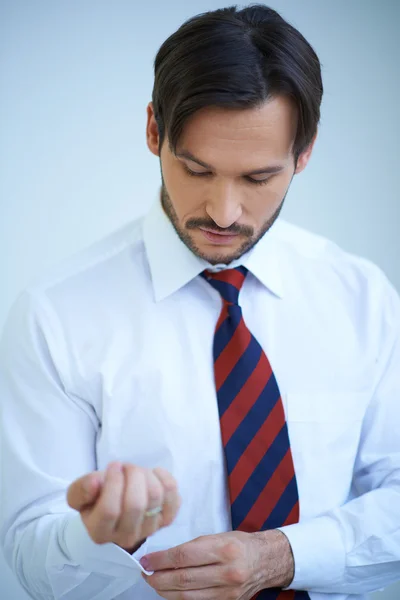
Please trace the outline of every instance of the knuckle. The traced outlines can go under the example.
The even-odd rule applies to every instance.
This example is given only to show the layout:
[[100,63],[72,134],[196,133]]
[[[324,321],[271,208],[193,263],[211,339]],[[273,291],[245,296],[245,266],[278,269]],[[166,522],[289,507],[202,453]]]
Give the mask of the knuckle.
[[102,521],[112,521],[118,519],[120,511],[115,507],[109,506],[103,506],[101,509],[100,515],[99,516]]
[[247,573],[243,568],[237,567],[229,567],[231,568],[227,569],[226,575],[227,583],[233,584],[236,585],[240,585],[246,583],[247,579]]
[[193,577],[186,570],[182,570],[182,571],[178,576],[178,586],[184,588],[185,588],[193,583]]
[[186,554],[183,548],[178,547],[175,549],[174,558],[174,567],[179,568],[183,567],[185,563],[186,559]]
[[138,524],[140,520],[144,518],[144,514],[146,510],[146,507],[144,503],[134,502],[133,502],[131,506],[126,511],[132,521],[134,526]]
[[143,512],[146,510],[145,502],[139,497],[134,497],[134,496],[126,499],[124,506],[124,511],[128,513],[133,515],[138,516]]
[[221,555],[223,559],[227,562],[230,562],[241,558],[241,550],[238,544],[234,541],[228,541],[221,549]]

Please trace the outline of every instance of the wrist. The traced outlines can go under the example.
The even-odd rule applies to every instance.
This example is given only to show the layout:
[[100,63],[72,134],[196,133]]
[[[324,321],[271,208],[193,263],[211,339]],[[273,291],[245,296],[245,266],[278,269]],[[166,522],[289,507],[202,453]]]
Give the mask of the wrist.
[[132,548],[124,548],[122,547],[123,550],[132,555],[133,554],[144,544],[147,539],[148,538],[146,538],[142,540]]
[[283,588],[287,588],[293,580],[294,576],[294,559],[290,543],[288,539],[282,531],[278,530],[269,530],[261,532],[257,532],[254,534],[261,543],[260,564],[260,571],[262,575],[262,585],[261,589],[266,589],[274,587]]

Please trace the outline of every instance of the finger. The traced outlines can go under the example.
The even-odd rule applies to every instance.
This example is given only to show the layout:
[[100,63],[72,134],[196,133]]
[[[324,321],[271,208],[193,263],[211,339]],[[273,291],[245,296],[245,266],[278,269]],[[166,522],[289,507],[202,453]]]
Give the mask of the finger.
[[104,484],[99,499],[90,515],[90,528],[92,537],[96,543],[103,543],[112,541],[115,534],[115,526],[121,514],[121,510],[124,486],[124,475],[121,463],[117,462],[113,462],[108,465],[105,475]]
[[217,564],[221,562],[216,551],[220,545],[220,541],[217,535],[202,536],[183,544],[179,545],[167,550],[147,554],[139,561],[146,570],[157,571],[167,569],[179,569]]
[[[145,473],[147,484],[147,506],[145,510],[148,511],[163,506],[164,500],[164,489],[158,477],[154,474],[152,470],[146,470]],[[142,531],[143,537],[148,537],[160,529],[163,524],[163,517],[162,512],[149,516],[143,515]]]
[[156,467],[153,472],[162,484],[164,492],[164,499],[162,515],[163,517],[163,526],[167,526],[172,523],[176,516],[181,504],[181,499],[178,492],[176,480],[169,472],[162,468]]
[[207,589],[211,587],[219,587],[228,585],[232,585],[225,573],[227,569],[219,565],[214,565],[183,569],[175,569],[155,572],[152,576],[143,575],[147,583],[153,587],[156,591],[173,591],[196,590]]
[[73,482],[69,487],[67,493],[67,502],[70,507],[78,511],[82,510],[86,506],[92,504],[96,500],[99,495],[104,477],[103,473],[96,471],[83,476]]
[[133,465],[125,464],[123,467],[125,480],[122,504],[121,516],[116,526],[116,534],[124,539],[124,545],[130,548],[135,546],[140,539],[144,513],[148,504],[147,481],[144,470]]

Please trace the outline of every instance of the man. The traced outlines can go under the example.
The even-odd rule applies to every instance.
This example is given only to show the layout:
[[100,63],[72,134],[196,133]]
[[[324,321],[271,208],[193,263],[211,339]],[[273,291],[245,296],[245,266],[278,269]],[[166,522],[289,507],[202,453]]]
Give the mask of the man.
[[160,161],[162,178],[161,194],[149,214],[72,259],[22,294],[10,313],[1,344],[2,461],[1,542],[10,565],[32,598],[176,600],[252,599],[358,599],[400,577],[400,303],[396,292],[377,267],[338,248],[335,244],[277,219],[293,177],[307,166],[316,137],[322,91],[319,59],[302,35],[270,8],[260,5],[238,10],[232,7],[200,15],[188,21],[162,45],[156,58],[153,98],[147,109],[147,144]]

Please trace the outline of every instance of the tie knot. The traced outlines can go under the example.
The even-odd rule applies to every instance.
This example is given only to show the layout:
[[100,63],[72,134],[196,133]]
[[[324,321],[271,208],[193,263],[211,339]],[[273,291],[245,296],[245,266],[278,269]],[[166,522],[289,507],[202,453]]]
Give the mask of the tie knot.
[[241,266],[233,269],[228,269],[217,272],[213,272],[208,270],[204,271],[202,275],[221,295],[222,299],[229,304],[238,304],[238,297],[245,278],[248,272],[246,268]]

